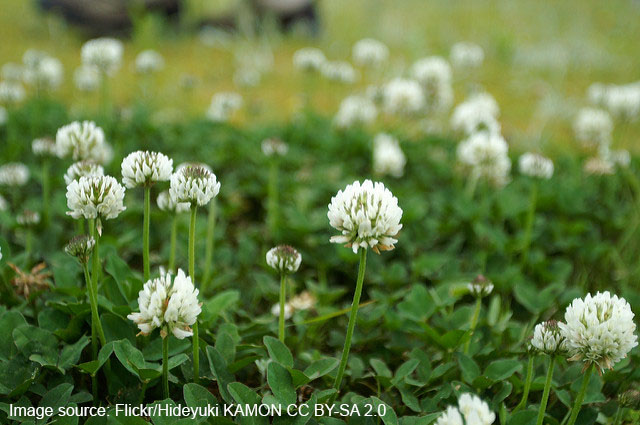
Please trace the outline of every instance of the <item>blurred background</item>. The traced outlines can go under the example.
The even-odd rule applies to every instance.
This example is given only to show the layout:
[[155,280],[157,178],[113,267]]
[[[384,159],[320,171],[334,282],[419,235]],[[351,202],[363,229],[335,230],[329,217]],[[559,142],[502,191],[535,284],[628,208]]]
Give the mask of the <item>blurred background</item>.
[[[1,0],[0,13],[0,63],[21,62],[24,51],[34,47],[60,59],[66,75],[57,95],[76,110],[92,106],[97,100],[78,91],[73,84],[73,72],[80,64],[80,47],[87,39],[103,35],[114,36],[125,41],[125,64],[111,83],[116,105],[123,108],[143,95],[164,120],[176,120],[204,114],[213,94],[224,91],[240,92],[246,105],[233,119],[239,123],[252,124],[288,120],[305,105],[301,91],[311,98],[315,110],[332,116],[344,97],[370,85],[405,73],[417,58],[434,55],[448,56],[453,43],[470,40],[484,48],[485,58],[483,66],[474,71],[473,81],[494,96],[500,105],[503,131],[511,145],[525,148],[545,142],[547,151],[574,145],[570,124],[578,108],[587,105],[587,89],[591,83],[624,84],[640,80],[640,0],[568,0],[564,1],[464,0],[314,0],[139,0]],[[330,60],[350,60],[353,43],[365,37],[378,38],[390,48],[390,59],[377,75],[362,75],[353,85],[319,81],[309,86],[307,79],[292,66],[293,52],[305,46],[319,47]],[[135,56],[144,49],[155,49],[165,58],[166,67],[144,87],[134,69]],[[465,99],[465,85],[455,85],[455,104]],[[635,151],[636,140],[627,137],[616,145]]]

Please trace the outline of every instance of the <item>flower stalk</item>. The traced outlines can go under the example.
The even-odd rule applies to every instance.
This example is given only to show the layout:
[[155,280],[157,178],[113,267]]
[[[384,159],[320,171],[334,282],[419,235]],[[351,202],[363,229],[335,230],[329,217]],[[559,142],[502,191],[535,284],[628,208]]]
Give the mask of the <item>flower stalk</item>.
[[149,259],[150,251],[149,241],[150,235],[150,195],[151,189],[149,185],[144,185],[144,202],[143,225],[143,264],[144,282],[148,281],[150,277],[150,263]]
[[[192,204],[191,211],[189,237],[188,258],[189,264],[189,274],[195,285],[195,231],[196,223],[197,205]],[[193,350],[193,378],[196,385],[199,381],[199,338],[198,321],[196,320],[192,327],[193,331],[193,340],[192,344]]]
[[593,371],[596,366],[594,362],[588,366],[584,375],[580,389],[576,397],[574,405],[571,411],[571,414],[567,425],[574,425],[584,400],[591,375]]
[[474,312],[470,324],[470,333],[469,338],[466,342],[464,348],[464,354],[468,354],[472,337],[473,337],[478,321],[482,303],[482,297],[477,297]]
[[279,301],[279,337],[280,341],[285,342],[285,309],[286,287],[286,275],[284,271],[281,274],[280,286]]
[[168,267],[169,271],[173,271],[175,267],[176,247],[177,241],[178,219],[177,215],[174,214],[172,220],[170,240],[170,251]]
[[91,280],[91,287],[89,290],[91,297],[92,321],[96,329],[101,346],[106,345],[106,340],[99,316],[98,301],[98,280],[100,273],[99,244],[100,236],[101,231],[98,231],[96,222],[94,219],[90,219],[91,236],[95,238],[95,245],[93,250]]
[[162,365],[163,381],[163,394],[165,399],[169,398],[168,370],[168,362],[169,340],[169,335],[167,335],[162,338],[163,340],[163,361]]
[[366,266],[367,254],[367,249],[361,247],[359,250],[360,258],[358,276],[352,304],[344,347],[338,371],[334,384],[334,388],[339,392],[341,384],[346,368],[353,334],[355,327],[357,314],[363,287]]
[[526,375],[522,398],[520,402],[516,407],[513,412],[514,413],[526,407],[527,402],[533,377],[534,356],[530,354],[527,366],[527,373]]
[[537,419],[536,425],[542,425],[543,423],[549,396],[552,382],[553,374],[555,363],[555,356],[550,356],[550,361],[542,397]]
[[214,238],[216,211],[215,198],[210,201],[207,220],[207,231],[205,243],[205,261],[201,289],[202,293],[206,293],[206,290],[210,282],[211,276],[211,267],[213,258],[214,246]]

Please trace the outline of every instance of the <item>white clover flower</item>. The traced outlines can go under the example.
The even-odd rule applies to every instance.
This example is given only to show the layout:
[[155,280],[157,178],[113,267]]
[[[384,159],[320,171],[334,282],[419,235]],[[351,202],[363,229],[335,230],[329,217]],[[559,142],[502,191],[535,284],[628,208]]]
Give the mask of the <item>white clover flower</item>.
[[[284,312],[284,316],[286,320],[290,319],[292,317],[294,310],[290,303],[286,303],[285,305]],[[280,317],[280,305],[277,303],[272,306],[271,310],[271,314],[276,317]]]
[[191,203],[191,207],[198,206],[203,206],[209,203],[219,192],[220,184],[217,180],[216,175],[202,167],[194,166],[187,166],[176,171],[170,178],[170,196],[177,202]]
[[5,63],[2,67],[1,75],[3,79],[12,82],[19,82],[22,80],[24,69],[22,65],[16,63],[8,62],[10,63]]
[[179,213],[183,213],[189,211],[191,204],[183,202],[179,203],[172,199],[170,195],[169,190],[165,190],[160,193],[157,198],[157,204],[160,210],[165,211]]
[[458,42],[452,46],[450,53],[450,59],[454,66],[454,67],[463,69],[470,68],[476,68],[482,65],[484,58],[484,51],[479,45],[469,42]]
[[176,277],[172,278],[171,274],[162,272],[160,277],[146,282],[143,288],[139,293],[138,302],[140,311],[129,314],[127,318],[137,324],[141,335],[147,335],[157,328],[161,328],[161,338],[165,338],[170,331],[176,338],[181,339],[194,335],[190,327],[194,324],[201,311],[201,305],[198,301],[198,290],[194,286],[190,277],[185,275],[185,273],[179,268]]
[[625,85],[610,85],[606,87],[603,102],[603,106],[614,116],[621,119],[633,121],[637,120],[640,116],[640,85],[634,84],[629,84]]
[[0,102],[7,104],[13,104],[21,102],[26,96],[24,89],[19,82],[1,81],[0,84]]
[[269,266],[282,273],[295,273],[298,269],[301,263],[301,254],[294,248],[288,245],[279,245],[269,250],[266,255],[266,261]]
[[551,320],[537,324],[535,327],[533,337],[530,342],[532,348],[542,353],[553,355],[565,351],[566,341],[560,329],[558,322],[554,320]]
[[493,283],[484,276],[485,275],[480,274],[471,282],[467,284],[467,289],[471,295],[477,298],[482,298],[486,297],[491,294],[494,288]]
[[511,161],[508,155],[508,147],[507,143],[501,135],[485,132],[481,132],[472,135],[458,145],[457,152],[457,156],[458,160],[466,170],[470,174],[472,178],[484,178],[492,184],[498,186],[504,186],[509,180],[509,175],[511,167]]
[[432,111],[443,111],[449,109],[453,102],[452,74],[450,65],[444,58],[437,56],[431,56],[417,61],[411,68],[412,75],[423,87],[427,108]]
[[40,223],[40,213],[29,210],[25,210],[16,217],[16,221],[19,225],[27,227],[30,226],[34,226]]
[[497,103],[493,97],[486,93],[481,93],[472,96],[460,104],[455,108],[451,117],[450,124],[453,130],[459,133],[462,133],[468,136],[480,131],[487,131],[491,133],[500,133],[501,126],[497,120],[499,113],[499,108]]
[[183,162],[176,167],[175,172],[178,172],[183,170],[189,167],[193,167],[202,168],[208,172],[213,174],[213,172],[212,168],[208,165],[204,163],[200,162]]
[[37,66],[39,62],[48,57],[48,53],[35,49],[27,49],[23,55],[23,64],[27,67],[32,68]]
[[356,181],[337,193],[331,200],[328,209],[328,216],[331,226],[340,231],[341,235],[331,237],[330,242],[335,243],[340,243],[352,248],[356,254],[359,248],[372,248],[377,254],[381,250],[392,250],[396,241],[395,237],[402,227],[400,223],[403,211],[398,205],[398,199],[380,182],[374,183],[370,180],[365,180],[362,184]]
[[74,76],[74,83],[77,89],[81,91],[88,92],[92,92],[97,90],[100,86],[101,78],[99,70],[93,66],[89,66],[83,65],[75,69]]
[[446,411],[438,418],[435,424],[438,425],[464,425],[462,417],[459,411],[456,407],[452,406],[448,406]]
[[154,50],[149,49],[143,51],[138,54],[135,61],[136,71],[142,74],[151,74],[159,71],[163,69],[165,64],[164,59],[161,54]]
[[398,142],[394,137],[384,133],[379,133],[374,137],[373,164],[373,169],[376,174],[383,175],[389,174],[394,177],[401,177],[404,173],[404,167],[406,163],[406,158]]
[[101,157],[106,144],[103,130],[91,121],[83,121],[82,123],[75,121],[58,129],[56,136],[56,144],[60,157],[71,157],[74,161],[83,160],[93,160],[97,162],[101,162]]
[[21,163],[16,162],[12,163],[8,163],[0,166],[0,185],[13,186],[24,186],[27,182],[29,178],[30,174],[29,170],[25,164]]
[[615,168],[615,164],[611,161],[607,159],[602,157],[601,155],[596,155],[598,156],[591,157],[586,160],[583,166],[583,171],[588,175],[610,175],[614,174]]
[[393,114],[410,115],[414,115],[424,109],[425,105],[425,97],[421,85],[416,81],[411,79],[395,78],[386,84],[383,89],[383,104],[386,112]]
[[599,155],[606,160],[610,162],[615,166],[626,168],[630,165],[631,159],[629,151],[623,149],[617,150],[612,150],[607,146],[602,146],[599,152]]
[[307,72],[319,72],[326,61],[326,58],[323,52],[319,49],[311,47],[306,47],[296,51],[293,56],[293,64],[296,69]]
[[123,44],[119,40],[104,37],[90,40],[85,43],[81,49],[81,56],[83,65],[96,67],[102,73],[111,77],[120,67],[122,62],[123,50]]
[[123,182],[127,188],[133,188],[137,186],[149,186],[157,182],[169,180],[173,171],[173,160],[163,154],[158,152],[142,151],[135,151],[124,158],[121,165],[121,171],[123,178]]
[[460,395],[458,402],[458,407],[465,420],[465,424],[491,425],[496,419],[495,413],[490,410],[488,404],[480,399],[478,396],[466,393]]
[[42,89],[50,90],[58,88],[61,84],[63,79],[63,67],[61,63],[58,59],[52,57],[46,56],[37,61],[32,64],[25,67],[24,79],[26,83],[39,88]]
[[70,255],[76,257],[80,263],[84,264],[88,263],[91,254],[95,246],[95,241],[94,237],[87,235],[81,235],[73,237],[65,247],[65,252]]
[[295,310],[300,311],[308,310],[314,308],[317,301],[315,297],[308,291],[303,291],[303,292],[295,296],[290,300],[288,304]]
[[377,109],[373,101],[364,96],[353,95],[345,98],[341,103],[338,111],[334,119],[335,125],[340,128],[347,128],[355,126],[371,124],[377,118]]
[[358,72],[347,62],[343,61],[328,61],[323,64],[321,71],[322,75],[329,80],[346,84],[354,84],[359,78]]
[[610,144],[613,128],[613,123],[609,114],[605,110],[590,108],[582,108],[579,112],[574,122],[574,130],[576,138],[586,146],[591,147],[596,147]]
[[48,138],[37,138],[32,141],[32,152],[37,156],[50,156],[57,157],[58,153],[57,146],[53,140]]
[[554,170],[554,165],[552,160],[541,155],[529,152],[520,156],[518,162],[520,173],[531,177],[535,177],[543,179],[549,179],[552,177]]
[[82,177],[98,177],[104,175],[104,170],[102,166],[92,161],[84,160],[85,161],[80,161],[73,164],[68,168],[64,176],[65,185],[69,185],[72,181],[77,180]]
[[592,83],[587,90],[587,97],[592,104],[596,106],[604,106],[604,102],[606,95],[607,85],[600,83]]
[[115,218],[127,208],[123,204],[125,188],[117,182],[116,178],[109,176],[91,176],[89,177],[81,177],[68,184],[66,196],[67,200],[67,205],[70,210],[66,213],[75,219],[81,218],[90,219],[100,218],[109,219]]
[[261,148],[264,155],[269,157],[272,156],[284,156],[288,151],[288,146],[285,142],[280,139],[276,137],[272,137],[263,140],[261,144]]
[[215,122],[223,122],[227,121],[231,118],[232,114],[239,110],[242,106],[243,100],[240,94],[231,92],[222,92],[215,94],[212,98],[211,103],[206,114],[207,118]]
[[600,370],[611,369],[617,362],[626,357],[630,350],[638,345],[637,337],[634,333],[636,328],[634,321],[634,314],[626,300],[606,291],[593,296],[589,294],[583,299],[575,298],[565,311],[565,323],[558,324],[566,341],[566,347],[570,356],[569,360],[578,361],[583,361],[587,364],[596,364]]
[[378,67],[388,59],[389,55],[389,49],[385,44],[377,40],[369,38],[365,38],[360,40],[354,44],[352,51],[352,56],[355,63],[360,66],[369,67]]

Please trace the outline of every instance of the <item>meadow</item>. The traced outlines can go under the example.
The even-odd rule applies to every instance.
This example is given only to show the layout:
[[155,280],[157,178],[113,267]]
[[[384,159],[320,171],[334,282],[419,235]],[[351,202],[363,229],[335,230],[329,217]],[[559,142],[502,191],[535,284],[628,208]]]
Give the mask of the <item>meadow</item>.
[[[635,312],[640,304],[640,184],[636,141],[640,132],[640,88],[636,48],[638,8],[635,2],[579,2],[542,2],[446,2],[328,1],[319,3],[323,28],[318,38],[270,31],[240,34],[182,33],[153,16],[138,17],[131,40],[86,41],[57,18],[38,15],[27,2],[4,0],[0,24],[0,64],[4,64],[0,86],[0,423],[113,424],[225,423],[438,425],[513,424],[619,424],[640,422],[640,375]],[[267,408],[305,405],[314,415],[227,415],[178,419],[158,412],[153,406],[222,407],[232,404]],[[61,416],[59,408],[103,407],[105,416]],[[122,415],[121,404],[149,406],[149,410]],[[206,4],[191,1],[194,16]],[[344,411],[317,410],[334,403]]]

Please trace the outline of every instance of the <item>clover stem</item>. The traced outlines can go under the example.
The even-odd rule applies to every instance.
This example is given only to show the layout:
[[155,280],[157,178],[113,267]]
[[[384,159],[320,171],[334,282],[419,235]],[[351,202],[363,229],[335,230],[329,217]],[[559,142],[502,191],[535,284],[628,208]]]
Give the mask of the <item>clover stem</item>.
[[473,315],[471,319],[470,326],[470,333],[469,338],[466,342],[464,348],[464,354],[468,354],[471,340],[474,334],[476,328],[481,308],[481,302],[482,298],[478,297],[476,300],[476,303]]
[[346,367],[356,320],[360,299],[363,287],[363,283],[365,274],[367,250],[366,248],[360,248],[359,250],[360,258],[358,276],[352,304],[344,347],[338,371],[334,385],[334,388],[339,392],[340,387]]
[[552,382],[554,366],[555,366],[555,355],[551,355],[550,362],[547,374],[544,388],[540,406],[538,414],[537,421],[536,425],[542,425],[543,423],[549,396]]
[[580,389],[578,393],[573,407],[571,411],[571,415],[567,424],[568,425],[574,425],[574,424],[581,409],[591,375],[596,365],[592,363],[587,369],[583,377],[582,383]]
[[163,391],[164,397],[166,400],[169,396],[168,373],[168,362],[169,340],[169,335],[166,335],[163,339],[163,362],[162,366],[163,370]]
[[205,246],[205,260],[201,290],[204,294],[210,281],[211,273],[211,267],[213,258],[214,246],[214,236],[216,212],[215,197],[210,201],[207,220],[207,230]]
[[91,235],[94,237],[95,243],[93,251],[91,279],[90,291],[91,298],[92,320],[96,328],[100,342],[102,346],[106,345],[106,340],[99,316],[98,301],[98,277],[100,273],[99,244],[100,237],[99,232],[96,231],[96,224],[95,219],[90,219],[90,222],[89,226],[91,230]]
[[279,303],[280,310],[279,311],[279,333],[278,331],[280,341],[285,342],[285,309],[286,287],[286,274],[283,272],[281,272],[280,290]]
[[[196,221],[197,205],[192,205],[191,210],[188,253],[189,259],[189,274],[195,286],[195,233]],[[193,378],[196,385],[199,381],[199,336],[198,323],[197,318],[192,327],[193,331]]]
[[177,239],[178,217],[174,214],[172,221],[170,241],[170,249],[169,262],[168,267],[170,271],[173,271],[175,266],[176,246]]
[[[85,262],[83,265],[83,269],[87,293],[90,299],[92,320],[91,331],[92,359],[93,361],[97,360],[98,348],[98,343],[95,326],[95,316],[91,282],[87,263]],[[94,404],[97,403],[98,397],[98,385],[97,376],[93,373],[91,377],[92,385],[92,392],[93,396]]]
[[512,413],[514,413],[520,410],[525,407],[527,402],[533,377],[534,356],[530,355],[527,366],[527,373],[526,375],[522,398],[521,400]]
[[150,228],[150,194],[151,188],[147,184],[144,188],[144,202],[143,225],[143,262],[144,282],[148,281],[150,277],[149,246]]

